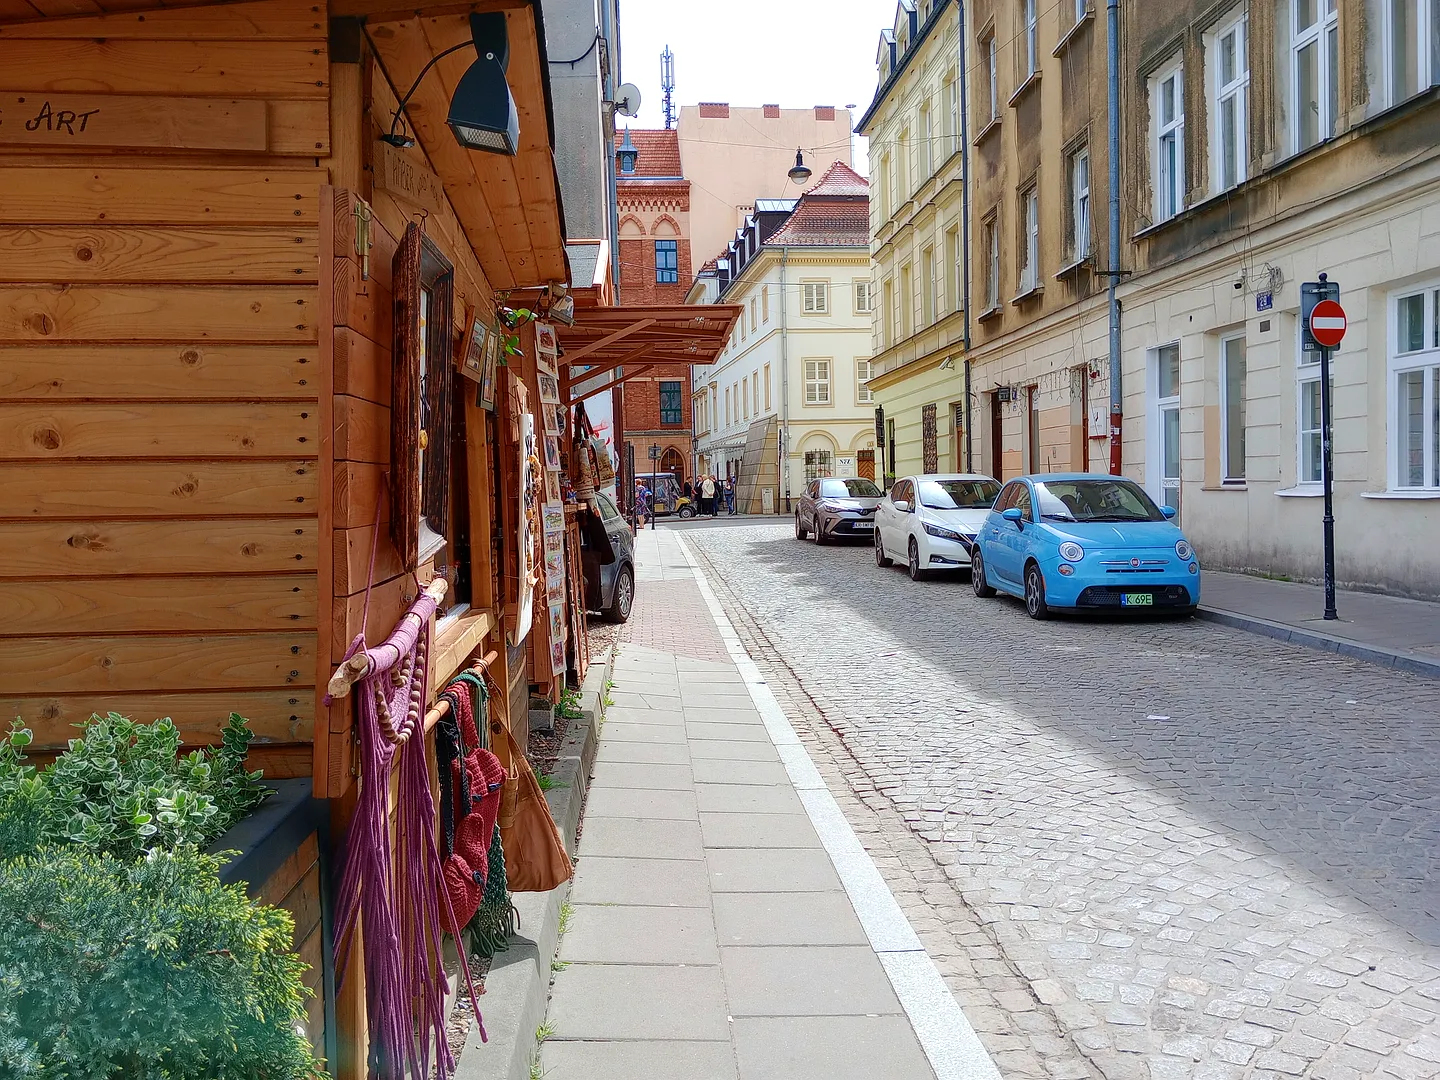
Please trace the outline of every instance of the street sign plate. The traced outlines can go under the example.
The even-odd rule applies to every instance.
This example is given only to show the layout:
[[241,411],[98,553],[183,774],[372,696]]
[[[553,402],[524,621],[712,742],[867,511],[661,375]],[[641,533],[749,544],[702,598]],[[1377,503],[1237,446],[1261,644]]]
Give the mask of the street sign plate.
[[1328,348],[1337,347],[1344,338],[1347,326],[1347,319],[1343,308],[1337,301],[1326,299],[1316,304],[1310,315],[1310,325],[1311,335],[1319,345]]

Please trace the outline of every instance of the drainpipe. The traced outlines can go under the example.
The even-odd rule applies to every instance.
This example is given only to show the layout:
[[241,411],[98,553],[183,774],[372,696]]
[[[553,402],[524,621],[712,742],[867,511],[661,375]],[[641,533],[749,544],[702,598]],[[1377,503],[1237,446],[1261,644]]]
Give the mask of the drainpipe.
[[780,480],[785,502],[785,511],[787,515],[791,512],[790,480],[788,466],[788,425],[789,421],[788,362],[787,276],[788,248],[781,248],[780,309],[782,356],[781,361],[782,383],[782,420],[777,445],[777,455],[779,463]]
[[1121,436],[1123,416],[1121,338],[1121,311],[1118,296],[1118,286],[1120,275],[1121,215],[1121,192],[1119,92],[1120,88],[1119,31],[1119,0],[1107,0],[1108,134],[1109,174],[1109,260],[1108,279],[1110,396],[1110,474],[1121,475],[1123,465]]
[[971,225],[968,123],[968,80],[966,54],[966,14],[964,0],[957,0],[959,27],[959,54],[958,71],[960,102],[959,132],[962,157],[962,261],[963,296],[964,402],[965,470],[973,472],[972,461],[973,440],[971,428],[972,417],[971,390],[972,368],[970,355],[971,345]]

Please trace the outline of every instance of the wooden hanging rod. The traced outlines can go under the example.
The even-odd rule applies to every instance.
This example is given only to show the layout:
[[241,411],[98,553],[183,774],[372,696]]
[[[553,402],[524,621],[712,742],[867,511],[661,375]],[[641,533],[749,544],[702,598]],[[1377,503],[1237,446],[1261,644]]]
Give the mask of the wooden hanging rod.
[[[427,734],[450,710],[450,703],[446,700],[441,700],[424,715],[423,729]],[[488,671],[490,665],[496,661],[499,657],[498,651],[491,651],[471,666],[471,670],[478,674]]]
[[[366,651],[362,651],[341,664],[329,681],[327,688],[331,698],[338,698],[348,696],[353,685],[365,677],[370,672],[370,662]],[[433,599],[437,605],[444,597],[449,587],[446,578],[436,578],[425,587],[423,594]],[[409,611],[402,618],[408,617]]]

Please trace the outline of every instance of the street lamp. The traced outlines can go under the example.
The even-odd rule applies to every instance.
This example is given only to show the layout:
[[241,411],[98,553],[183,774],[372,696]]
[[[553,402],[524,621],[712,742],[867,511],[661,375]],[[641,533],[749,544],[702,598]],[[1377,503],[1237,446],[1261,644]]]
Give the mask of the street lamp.
[[796,160],[795,164],[788,172],[789,177],[795,184],[804,184],[812,175],[811,169],[804,164],[802,150],[797,148]]

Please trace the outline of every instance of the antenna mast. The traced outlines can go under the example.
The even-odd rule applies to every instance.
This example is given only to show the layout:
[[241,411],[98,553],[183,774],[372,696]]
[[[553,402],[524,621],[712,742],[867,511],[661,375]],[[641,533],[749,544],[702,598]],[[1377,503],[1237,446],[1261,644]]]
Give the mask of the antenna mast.
[[663,94],[663,108],[666,130],[671,129],[675,123],[675,116],[672,95],[675,88],[674,55],[667,43],[661,57],[661,66],[662,70],[661,87]]

